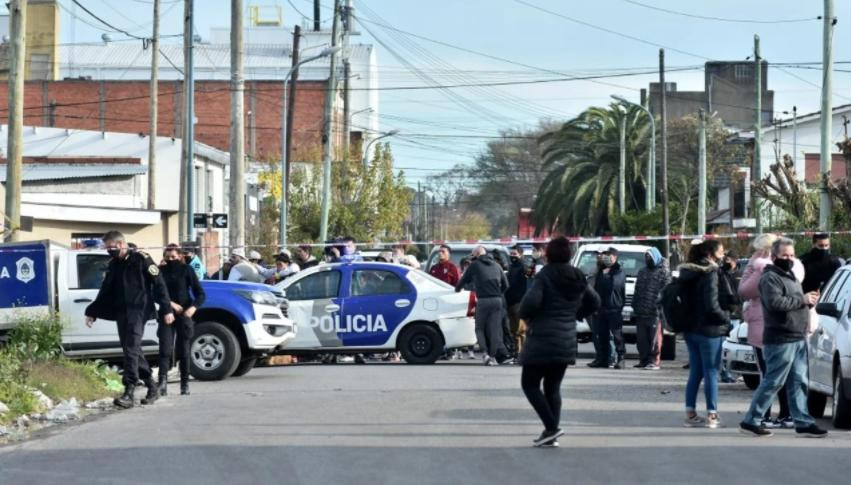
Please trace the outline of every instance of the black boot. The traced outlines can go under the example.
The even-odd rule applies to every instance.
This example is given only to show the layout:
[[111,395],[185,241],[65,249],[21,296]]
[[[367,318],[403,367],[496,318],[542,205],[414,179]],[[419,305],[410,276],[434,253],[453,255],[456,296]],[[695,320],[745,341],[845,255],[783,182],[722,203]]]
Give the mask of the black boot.
[[125,387],[124,393],[122,396],[115,398],[113,402],[115,406],[126,409],[134,407],[134,398],[135,386],[129,385]]
[[180,381],[180,391],[181,395],[190,395],[189,387],[188,382],[188,376],[181,376]]
[[141,400],[141,404],[145,405],[149,405],[154,403],[159,397],[159,388],[155,384],[152,378],[149,378],[146,383],[147,389],[147,393],[145,397]]
[[162,374],[159,378],[158,385],[158,389],[160,396],[167,396],[167,376],[163,375]]

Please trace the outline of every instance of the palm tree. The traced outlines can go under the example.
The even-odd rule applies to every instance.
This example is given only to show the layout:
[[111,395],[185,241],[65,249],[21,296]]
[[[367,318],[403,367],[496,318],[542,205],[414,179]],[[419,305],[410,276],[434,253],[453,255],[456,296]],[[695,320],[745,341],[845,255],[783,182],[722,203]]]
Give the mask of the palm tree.
[[610,217],[617,212],[619,167],[620,127],[621,119],[626,122],[626,211],[641,209],[647,185],[644,168],[648,146],[649,117],[637,106],[624,107],[614,103],[607,108],[595,107],[588,109],[556,130],[543,135],[538,142],[543,146],[544,170],[548,172],[539,188],[535,204],[536,225],[568,234],[600,234],[608,230]]

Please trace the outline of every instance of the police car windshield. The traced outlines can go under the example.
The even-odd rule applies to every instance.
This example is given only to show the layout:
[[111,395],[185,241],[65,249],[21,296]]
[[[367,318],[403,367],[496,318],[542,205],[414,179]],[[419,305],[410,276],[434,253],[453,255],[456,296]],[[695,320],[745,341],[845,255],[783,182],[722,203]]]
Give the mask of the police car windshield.
[[[645,266],[644,252],[620,252],[618,256],[618,261],[622,269],[628,277],[636,277],[640,269]],[[578,266],[588,277],[596,272],[596,252],[592,251],[584,251],[580,256]]]

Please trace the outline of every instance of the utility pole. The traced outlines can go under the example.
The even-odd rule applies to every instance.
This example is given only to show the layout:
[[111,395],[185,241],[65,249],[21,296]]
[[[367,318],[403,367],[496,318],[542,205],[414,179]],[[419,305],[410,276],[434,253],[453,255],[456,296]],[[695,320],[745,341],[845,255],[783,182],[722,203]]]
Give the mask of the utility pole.
[[26,70],[25,62],[26,54],[26,26],[27,0],[13,0],[8,4],[9,16],[10,39],[9,62],[9,109],[7,149],[7,167],[5,205],[6,227],[8,228],[7,241],[15,242],[20,240],[21,197],[23,145],[22,136],[23,125],[24,85]]
[[151,49],[151,65],[150,98],[150,127],[148,163],[148,195],[147,206],[149,210],[154,210],[156,206],[156,178],[157,172],[156,149],[158,117],[158,100],[159,28],[159,14],[160,0],[153,0],[153,34],[149,45]]
[[622,217],[625,213],[626,170],[626,114],[621,109],[621,117],[619,125],[620,144],[619,165],[618,203],[619,209],[619,213]]
[[[329,77],[325,100],[325,115],[323,133],[323,179],[320,230],[320,242],[326,241],[328,236],[328,226],[331,201],[331,188],[333,145],[333,129],[334,103],[336,99],[337,77],[337,51],[331,53]],[[337,46],[340,23],[340,13],[341,9],[340,0],[335,0],[331,42],[332,49]]]
[[[793,117],[793,153],[792,157],[793,165],[798,172],[797,157],[797,107],[793,105],[793,111],[792,109]],[[805,169],[804,169],[797,173],[799,180],[805,180]]]
[[346,4],[342,11],[343,21],[342,43],[343,51],[343,132],[344,136],[343,141],[343,162],[348,164],[350,156],[350,138],[351,130],[350,107],[350,79],[351,73],[349,55],[349,49],[350,37],[353,19],[353,11],[352,0],[346,0]]
[[668,182],[667,165],[667,116],[666,97],[665,76],[664,49],[660,49],[659,54],[660,97],[661,115],[661,165],[662,187],[661,187],[663,211],[663,219],[665,242],[665,257],[670,259],[670,242],[669,238],[670,232],[669,207]]
[[650,110],[649,96],[648,96],[646,105],[644,108],[651,122],[651,142],[649,150],[649,155],[648,166],[646,170],[649,188],[646,197],[646,208],[647,212],[652,212],[656,206],[656,130],[654,114]]
[[188,43],[185,39],[185,45],[187,52],[187,70],[185,76],[188,86],[185,96],[187,109],[186,122],[186,135],[184,139],[184,143],[186,154],[186,235],[188,240],[195,240],[194,216],[195,208],[194,154],[194,132],[195,124],[194,79],[194,0],[186,0],[188,4],[188,10],[187,25],[184,30],[184,34],[189,33]]
[[706,114],[704,110],[700,108],[699,113],[699,126],[698,169],[699,185],[698,208],[698,234],[702,235],[706,233],[706,209],[707,187],[707,171],[706,148]]
[[321,0],[314,0],[313,5],[313,9],[314,31],[319,32],[321,29]]
[[[754,133],[754,142],[753,165],[751,175],[751,179],[752,183],[760,180],[762,175],[761,153],[762,97],[762,76],[759,40],[759,35],[754,35],[754,52],[755,90],[756,104],[755,111],[756,117]],[[756,225],[755,231],[762,234],[763,228],[760,208],[761,204],[761,198],[752,190],[754,214]]]
[[230,215],[229,242],[231,249],[244,248],[245,208],[245,188],[244,173],[245,167],[244,144],[244,99],[243,56],[244,52],[243,39],[243,0],[231,0],[231,44],[230,48],[231,60],[231,78],[230,82],[231,98],[230,147]]
[[283,121],[282,132],[282,143],[281,154],[283,162],[281,168],[282,172],[281,177],[282,185],[279,235],[280,251],[284,250],[287,243],[289,178],[290,178],[290,150],[292,134],[293,116],[295,109],[295,93],[298,74],[301,27],[297,24],[294,29],[293,40],[292,64],[290,72],[291,83],[284,82],[283,87],[285,91],[282,96],[285,108],[282,114]]
[[821,131],[820,157],[821,189],[819,213],[819,228],[823,231],[829,230],[832,216],[831,198],[827,190],[831,175],[832,164],[831,143],[832,121],[832,82],[833,60],[832,48],[833,28],[835,21],[833,0],[824,0],[823,49],[823,79],[821,97],[820,131]]

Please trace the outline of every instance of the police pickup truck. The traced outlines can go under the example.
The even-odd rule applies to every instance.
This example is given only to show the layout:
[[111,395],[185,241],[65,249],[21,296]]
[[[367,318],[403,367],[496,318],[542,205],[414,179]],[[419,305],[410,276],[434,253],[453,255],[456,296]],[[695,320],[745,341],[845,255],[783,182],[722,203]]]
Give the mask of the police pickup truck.
[[[60,315],[64,324],[62,343],[64,355],[73,358],[89,358],[118,359],[122,354],[115,323],[98,319],[92,328],[85,327],[84,310],[95,298],[102,282],[110,257],[105,250],[74,250],[51,241],[0,244],[0,338],[22,318],[31,318],[53,313]],[[201,282],[208,298],[193,317],[196,323],[191,347],[190,372],[198,380],[215,380],[245,375],[253,368],[258,358],[279,350],[295,337],[296,327],[281,311],[282,298],[269,285],[205,280]],[[157,321],[147,321],[142,343],[144,353],[151,358],[158,353]]]

